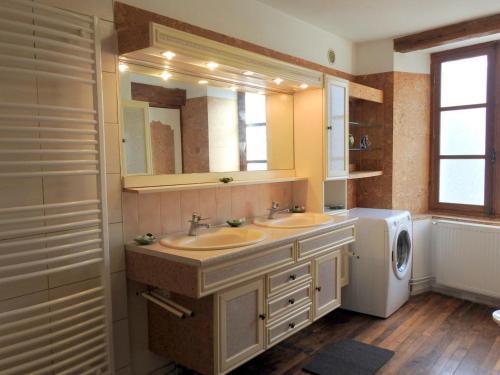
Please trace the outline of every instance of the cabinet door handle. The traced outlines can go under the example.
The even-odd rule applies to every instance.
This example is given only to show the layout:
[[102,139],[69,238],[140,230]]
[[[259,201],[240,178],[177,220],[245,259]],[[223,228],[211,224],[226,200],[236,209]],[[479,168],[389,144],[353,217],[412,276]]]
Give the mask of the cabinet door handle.
[[295,280],[297,276],[295,274],[291,274],[289,277],[290,280]]
[[264,320],[265,320],[266,316],[265,314],[259,314],[259,319]]
[[294,304],[295,303],[295,299],[293,298],[291,298],[288,300],[289,304]]
[[332,130],[332,126],[327,126],[328,131],[329,130]]
[[294,327],[295,329],[295,324],[296,323],[293,322],[289,323],[289,328],[293,329]]
[[319,292],[320,292],[322,288],[320,287],[322,286],[317,286],[315,289]]

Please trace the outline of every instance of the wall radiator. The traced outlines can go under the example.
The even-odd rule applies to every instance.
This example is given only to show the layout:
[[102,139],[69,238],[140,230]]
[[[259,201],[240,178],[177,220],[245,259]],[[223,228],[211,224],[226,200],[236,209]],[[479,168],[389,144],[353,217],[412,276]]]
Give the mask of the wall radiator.
[[500,227],[444,220],[435,220],[432,229],[432,236],[433,272],[436,284],[448,287],[496,298],[500,298]]
[[80,15],[28,0],[2,0],[0,4],[0,371],[1,375],[28,374],[99,374],[114,373],[110,356],[111,340],[107,219],[104,155],[99,29],[96,18]]

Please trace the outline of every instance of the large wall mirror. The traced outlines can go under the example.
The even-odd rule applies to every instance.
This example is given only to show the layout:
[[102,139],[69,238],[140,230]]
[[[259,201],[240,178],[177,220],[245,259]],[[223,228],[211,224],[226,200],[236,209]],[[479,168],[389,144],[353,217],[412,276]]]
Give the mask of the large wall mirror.
[[124,175],[161,175],[195,173],[276,170],[289,170],[294,168],[293,135],[293,95],[238,86],[181,74],[151,73],[131,67],[120,75],[120,84],[122,115],[121,127],[122,137],[122,169]]

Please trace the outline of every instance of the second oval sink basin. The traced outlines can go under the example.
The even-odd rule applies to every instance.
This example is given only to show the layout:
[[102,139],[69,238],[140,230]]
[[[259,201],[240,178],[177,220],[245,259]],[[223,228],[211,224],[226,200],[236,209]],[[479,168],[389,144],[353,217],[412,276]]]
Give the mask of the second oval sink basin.
[[281,228],[288,229],[299,228],[312,227],[327,224],[333,222],[333,218],[328,215],[317,213],[295,213],[293,214],[285,214],[277,215],[275,219],[270,219],[258,218],[254,220],[254,224],[265,227],[276,228]]
[[225,249],[251,245],[260,242],[266,238],[266,234],[263,232],[255,229],[239,228],[213,228],[215,229],[204,230],[200,230],[200,234],[196,236],[178,235],[168,236],[160,240],[160,244],[170,248],[189,250],[208,250]]

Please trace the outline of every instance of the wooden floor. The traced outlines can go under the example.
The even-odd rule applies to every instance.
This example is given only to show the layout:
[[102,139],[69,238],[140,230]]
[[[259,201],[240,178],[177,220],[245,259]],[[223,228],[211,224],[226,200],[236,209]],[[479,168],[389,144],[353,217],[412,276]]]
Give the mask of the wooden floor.
[[491,315],[494,309],[481,305],[433,293],[426,293],[413,298],[397,312],[386,320],[340,310],[335,311],[288,339],[275,346],[231,373],[231,375],[254,374],[306,374],[301,369],[317,351],[343,338],[351,338],[395,351],[395,355],[377,374],[500,374],[500,327],[493,322]]

